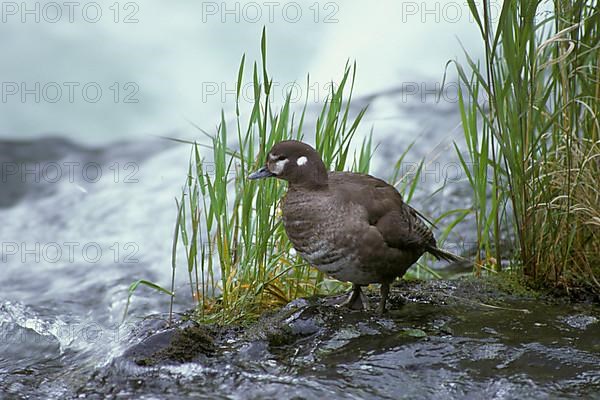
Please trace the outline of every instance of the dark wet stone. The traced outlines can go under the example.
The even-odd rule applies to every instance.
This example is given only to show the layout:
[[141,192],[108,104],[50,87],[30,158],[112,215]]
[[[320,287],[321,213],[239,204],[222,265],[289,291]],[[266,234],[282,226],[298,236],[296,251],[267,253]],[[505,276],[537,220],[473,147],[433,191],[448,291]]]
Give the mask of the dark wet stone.
[[596,324],[600,323],[600,319],[593,316],[587,315],[583,315],[573,315],[564,317],[563,320],[566,324],[573,328],[585,330],[589,325]]
[[206,327],[199,325],[194,324],[183,327],[170,328],[153,334],[138,344],[133,346],[124,352],[123,357],[131,360],[140,366],[152,366],[165,363],[182,363],[197,360],[200,355],[211,356],[215,353],[215,345],[213,336]]
[[[165,322],[144,322],[133,337],[136,343],[120,358],[129,364],[114,362],[103,370],[81,393],[89,394],[106,393],[103,388],[112,387],[129,396],[136,393],[160,397],[165,393],[189,394],[209,398],[447,398],[520,398],[517,394],[528,393],[533,398],[589,398],[600,389],[600,309],[593,304],[568,302],[518,288],[494,279],[462,279],[447,281],[399,281],[392,289],[388,313],[382,316],[374,310],[353,311],[337,306],[339,297],[314,297],[296,300],[244,327],[225,327],[205,326],[181,319],[170,329]],[[374,287],[366,293],[372,306],[378,303],[378,288]]]
[[134,360],[139,364],[136,360],[141,360],[152,357],[152,355],[169,346],[176,331],[175,329],[171,329],[154,334],[149,337],[138,344],[131,347],[124,352],[123,357]]

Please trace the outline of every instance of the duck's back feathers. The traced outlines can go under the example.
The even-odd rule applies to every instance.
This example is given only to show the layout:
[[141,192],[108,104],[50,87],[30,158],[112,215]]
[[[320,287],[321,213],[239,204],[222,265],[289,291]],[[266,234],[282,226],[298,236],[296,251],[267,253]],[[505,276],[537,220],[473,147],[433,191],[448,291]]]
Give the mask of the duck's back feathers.
[[428,251],[430,247],[436,248],[436,242],[432,233],[413,208],[404,203],[401,196],[395,188],[384,181],[369,175],[345,172],[330,172],[329,177],[329,190],[334,191],[340,200],[354,203],[364,208],[369,224],[376,227],[388,247],[404,250],[413,250],[423,252]]

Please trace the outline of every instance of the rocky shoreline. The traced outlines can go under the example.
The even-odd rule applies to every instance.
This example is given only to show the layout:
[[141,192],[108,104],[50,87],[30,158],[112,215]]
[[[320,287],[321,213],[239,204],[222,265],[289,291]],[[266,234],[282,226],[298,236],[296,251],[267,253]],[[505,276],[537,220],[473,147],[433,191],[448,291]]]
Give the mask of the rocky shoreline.
[[[544,393],[559,398],[573,391],[585,397],[600,391],[600,307],[596,303],[570,301],[510,288],[500,280],[468,278],[448,281],[399,281],[392,289],[388,313],[379,316],[374,310],[353,311],[334,305],[340,299],[318,297],[299,299],[245,327],[221,327],[197,324],[183,314],[171,328],[162,318],[146,318],[131,338],[131,345],[81,389],[80,393],[96,393],[98,380],[135,392],[137,387],[163,394],[174,385],[190,385],[190,390],[212,393],[226,393],[225,397],[256,398],[267,386],[274,397],[281,391],[297,393],[300,398],[311,398],[323,392],[343,396],[342,385],[355,394],[347,398],[370,394],[383,398],[414,393],[419,397],[427,397],[427,392],[419,391],[420,381],[429,388],[449,380],[455,383],[458,391],[452,394],[488,393],[500,378],[525,377],[523,382],[518,379],[503,389],[516,391],[532,385]],[[389,384],[391,378],[412,381],[415,387],[403,388]],[[378,299],[377,290],[370,290],[368,295],[372,308]]]
[[[212,325],[202,325],[191,321],[189,314],[184,314],[171,326],[163,319],[148,319],[151,329],[143,330],[138,334],[148,336],[126,351],[122,357],[142,366],[151,366],[166,363],[178,363],[194,361],[202,356],[211,357],[226,343],[234,341],[251,343],[264,342],[270,349],[291,346],[308,337],[319,336],[319,341],[338,340],[341,331],[347,338],[396,332],[418,338],[433,335],[452,334],[451,329],[444,324],[447,318],[431,321],[430,325],[410,326],[410,317],[402,309],[408,304],[423,304],[425,309],[437,308],[442,316],[444,308],[468,308],[476,310],[495,310],[526,314],[532,314],[533,310],[512,307],[517,302],[537,300],[550,304],[568,303],[570,299],[543,296],[520,287],[515,290],[496,279],[482,279],[465,278],[457,280],[435,281],[401,281],[392,287],[389,304],[390,312],[378,316],[373,305],[379,302],[378,291],[371,289],[367,294],[371,305],[369,310],[355,311],[337,305],[340,297],[317,297],[297,299],[276,312],[265,315],[258,321],[247,327],[219,327]],[[399,323],[403,316],[409,318],[406,324]],[[593,302],[591,298],[586,298],[584,304]]]

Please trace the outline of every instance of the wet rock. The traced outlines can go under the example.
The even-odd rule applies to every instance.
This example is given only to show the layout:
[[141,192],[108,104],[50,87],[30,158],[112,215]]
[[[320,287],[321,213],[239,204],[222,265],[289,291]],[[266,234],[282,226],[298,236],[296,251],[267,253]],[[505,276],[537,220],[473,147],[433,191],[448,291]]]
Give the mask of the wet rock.
[[[137,393],[161,395],[168,392],[212,398],[320,398],[486,398],[509,392],[508,398],[518,398],[517,393],[543,394],[534,398],[589,397],[600,390],[600,309],[592,304],[574,304],[521,291],[505,290],[502,284],[492,279],[462,279],[449,281],[400,282],[392,288],[388,314],[380,316],[374,310],[353,311],[335,305],[337,299],[318,297],[299,299],[243,328],[204,326],[181,318],[174,328],[163,322],[144,323],[131,339],[136,342],[121,356],[129,365],[113,362],[80,393],[90,394],[105,393],[103,387],[117,387],[125,397]],[[373,305],[379,301],[377,287],[366,293]]]
[[600,321],[597,317],[589,315],[584,315],[578,314],[580,315],[575,315],[567,316],[562,319],[564,323],[573,328],[585,330],[590,325],[599,323]]
[[202,356],[213,356],[216,350],[213,334],[207,327],[193,323],[188,323],[184,325],[168,328],[157,332],[150,335],[139,343],[131,347],[125,351],[122,357],[131,361],[140,366],[151,366],[168,363],[182,363],[197,360]]
[[420,338],[427,337],[427,333],[424,331],[420,329],[414,328],[405,328],[400,332],[403,334],[407,336],[418,338]]
[[[222,339],[228,331],[230,346],[244,360],[259,360],[275,352],[280,358],[285,355],[304,356],[324,355],[369,337],[391,336],[405,340],[423,339],[432,336],[446,336],[455,334],[451,321],[462,321],[462,315],[456,315],[450,319],[447,314],[453,309],[504,309],[499,303],[514,300],[515,294],[499,290],[498,284],[490,280],[463,279],[450,281],[401,281],[392,287],[390,294],[389,311],[385,316],[377,315],[374,310],[354,311],[338,306],[339,297],[313,297],[294,300],[278,311],[265,315],[257,322],[242,330],[197,325],[184,317],[173,327],[169,328],[164,321],[149,321],[137,336],[143,336],[140,342],[127,350],[122,356],[142,366],[198,361],[201,356],[208,357],[215,355],[219,348],[227,347]],[[489,326],[477,327],[476,332],[490,337],[499,336],[498,332]],[[371,304],[377,304],[380,296],[375,288],[366,293]],[[507,308],[518,313],[530,310]]]

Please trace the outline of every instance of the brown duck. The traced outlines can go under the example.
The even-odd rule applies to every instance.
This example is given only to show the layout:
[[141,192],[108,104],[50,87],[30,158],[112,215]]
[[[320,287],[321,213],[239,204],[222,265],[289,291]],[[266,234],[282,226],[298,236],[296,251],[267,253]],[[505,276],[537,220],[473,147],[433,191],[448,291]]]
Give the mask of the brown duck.
[[426,251],[438,258],[453,262],[463,259],[438,248],[432,232],[425,224],[416,210],[404,203],[400,194],[394,187],[381,180],[369,175],[349,172],[328,172],[319,154],[309,144],[291,140],[276,143],[268,154],[266,165],[250,175],[249,179],[274,177],[288,181],[288,189],[282,203],[283,222],[287,235],[300,256],[320,271],[338,280],[353,283],[353,290],[346,304],[351,308],[365,308],[361,287],[373,283],[381,283],[381,299],[378,310],[385,313],[390,285],[397,277],[401,277]]

